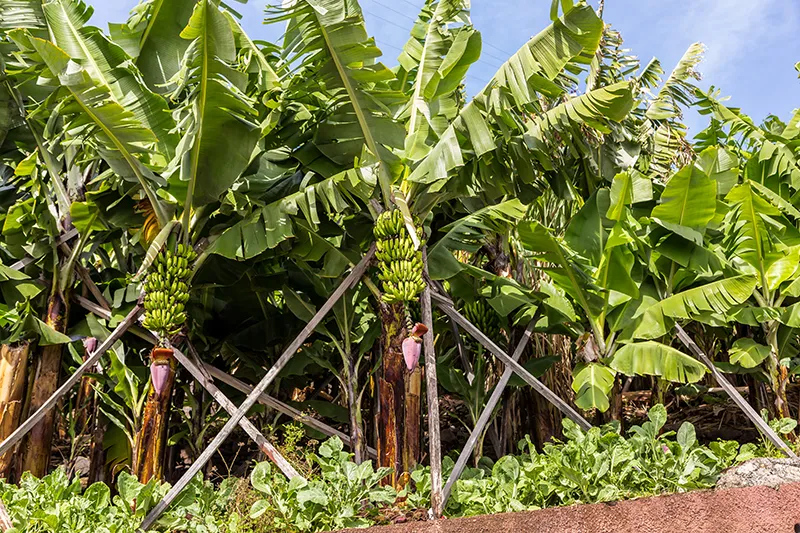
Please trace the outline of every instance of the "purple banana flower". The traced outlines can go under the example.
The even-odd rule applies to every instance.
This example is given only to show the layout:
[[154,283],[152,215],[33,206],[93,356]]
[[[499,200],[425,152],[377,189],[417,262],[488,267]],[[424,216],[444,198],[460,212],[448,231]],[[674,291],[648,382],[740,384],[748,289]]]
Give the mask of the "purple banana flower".
[[419,361],[422,345],[422,336],[429,330],[424,324],[418,323],[415,324],[410,333],[409,337],[403,340],[402,345],[403,354],[406,365],[409,371],[413,371],[416,367]]
[[82,340],[86,355],[90,355],[95,352],[98,342],[95,337],[86,337]]
[[168,362],[153,362],[150,366],[151,377],[153,388],[156,394],[160,396],[166,385],[171,369]]

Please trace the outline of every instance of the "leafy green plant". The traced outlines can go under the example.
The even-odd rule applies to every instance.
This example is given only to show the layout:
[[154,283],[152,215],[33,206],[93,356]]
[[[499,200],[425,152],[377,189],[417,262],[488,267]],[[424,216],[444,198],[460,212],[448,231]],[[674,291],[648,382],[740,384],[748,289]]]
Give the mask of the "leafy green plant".
[[[103,483],[95,483],[81,493],[81,480],[69,478],[63,469],[58,469],[41,480],[25,473],[17,487],[0,481],[0,494],[14,525],[10,533],[127,533],[136,530],[149,509],[164,497],[169,488],[169,484],[160,484],[155,481],[145,484],[139,483],[135,477],[123,472],[117,482],[117,495],[112,497],[110,488]],[[198,480],[194,481],[162,517],[152,531],[183,531],[191,533],[213,533],[232,530],[226,527],[224,515],[233,484],[225,481],[216,491],[211,484]]]
[[393,488],[379,486],[380,481],[391,472],[388,468],[374,469],[371,460],[358,465],[351,461],[352,455],[343,451],[343,442],[334,436],[319,447],[319,455],[309,454],[309,461],[319,467],[320,476],[307,481],[299,476],[288,481],[267,462],[258,464],[251,475],[252,486],[264,495],[251,509],[251,518],[258,518],[264,516],[272,518],[275,531],[323,531],[354,527],[366,527],[372,524],[366,515],[372,507],[394,503],[397,494]]
[[[684,422],[677,432],[661,432],[667,419],[665,407],[656,404],[649,412],[647,422],[631,428],[627,438],[619,433],[615,423],[584,432],[569,420],[563,420],[565,441],[547,444],[540,454],[528,438],[520,443],[521,455],[503,457],[493,464],[484,457],[479,468],[467,469],[456,484],[445,511],[448,516],[464,516],[517,511],[563,505],[619,500],[657,494],[713,487],[722,470],[739,461],[762,455],[764,450],[753,444],[740,445],[734,441],[715,441],[706,446],[699,444],[692,424]],[[409,496],[410,504],[427,506],[430,490],[429,469],[418,469],[412,477],[417,484],[418,492]],[[453,465],[453,461],[446,457],[444,464],[446,476]]]
[[[774,447],[720,440],[703,446],[697,440],[693,425],[685,421],[677,431],[662,432],[667,419],[666,408],[657,404],[649,411],[646,423],[632,427],[625,438],[614,423],[584,432],[568,419],[563,422],[565,441],[548,443],[539,453],[529,438],[520,442],[520,456],[505,456],[495,462],[482,457],[477,468],[467,469],[455,486],[445,512],[451,518],[583,503],[609,501],[713,487],[723,469],[750,458],[781,455]],[[196,478],[157,523],[154,531],[177,531],[193,533],[314,532],[375,525],[386,516],[430,507],[430,469],[421,467],[411,474],[413,482],[398,494],[393,487],[379,485],[391,472],[388,468],[375,469],[370,461],[357,465],[336,436],[319,445],[318,453],[307,453],[308,480],[298,477],[288,480],[268,462],[256,464],[248,487],[238,478],[228,478],[217,488]],[[18,532],[41,533],[115,533],[134,531],[145,515],[166,493],[170,486],[153,481],[143,485],[125,471],[118,477],[116,497],[105,484],[95,483],[82,492],[79,479],[71,480],[61,468],[41,480],[26,473],[18,486],[0,481],[0,495]],[[788,435],[796,425],[793,420],[771,421],[775,430]],[[444,461],[445,476],[449,475],[454,463],[448,456]]]

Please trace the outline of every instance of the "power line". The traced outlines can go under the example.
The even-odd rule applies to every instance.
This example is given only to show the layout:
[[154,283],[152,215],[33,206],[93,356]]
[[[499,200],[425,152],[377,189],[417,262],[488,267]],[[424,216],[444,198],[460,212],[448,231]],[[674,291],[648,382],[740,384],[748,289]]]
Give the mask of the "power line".
[[407,32],[408,30],[409,29],[395,22],[376,14],[369,11],[364,10],[364,14],[365,13],[389,24],[403,30]]
[[[470,73],[472,72],[467,72],[465,76],[467,79],[471,79],[475,81],[485,85],[492,76],[488,76],[486,80],[476,74]],[[402,53],[404,50],[392,44],[385,42],[376,40],[376,44],[381,48],[387,47],[398,51]],[[477,65],[477,63],[474,64]]]
[[486,45],[509,56],[515,55],[513,53],[509,52],[506,51],[488,42],[485,42]]
[[[365,13],[398,28],[406,30],[406,28],[392,21],[374,13],[369,11],[365,11]],[[500,68],[505,61],[489,54],[486,55],[489,57],[494,57],[495,59],[500,61],[500,64],[496,65],[486,62],[491,66],[496,69]]]
[[401,0],[408,4],[412,6],[418,11],[422,9],[423,6],[424,8],[424,1],[422,6],[421,6],[409,0]]
[[[397,14],[415,23],[417,19],[399,11],[377,0],[371,0],[376,4]],[[481,54],[490,57],[501,62],[501,64],[507,62],[507,57],[503,58],[483,50]],[[483,44],[500,52],[509,56],[514,55],[486,41],[482,40],[482,44]],[[365,12],[380,19],[390,23],[398,27],[407,31],[408,29],[384,18],[372,12],[364,10]]]
[[400,15],[413,22],[416,23],[416,18],[414,18],[403,13],[393,8],[382,3],[377,0],[373,0],[373,2],[379,5],[384,8],[389,10],[399,15]]

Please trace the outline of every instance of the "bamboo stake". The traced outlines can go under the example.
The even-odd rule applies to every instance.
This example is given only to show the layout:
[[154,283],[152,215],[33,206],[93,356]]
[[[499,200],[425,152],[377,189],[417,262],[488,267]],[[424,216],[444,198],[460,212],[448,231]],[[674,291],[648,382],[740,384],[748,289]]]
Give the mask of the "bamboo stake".
[[374,243],[366,254],[294,340],[247,397],[239,408],[233,413],[220,431],[192,465],[145,518],[140,527],[143,531],[149,529],[172,502],[201,470],[216,452],[242,418],[258,400],[260,396],[294,355],[348,289],[362,277],[375,253]]
[[430,282],[428,278],[428,266],[427,249],[423,248],[422,252],[423,260],[423,273],[427,281],[421,297],[421,311],[423,323],[428,330],[423,337],[425,357],[425,371],[428,412],[428,434],[431,477],[431,508],[435,518],[441,518],[444,507],[444,501],[442,491],[442,468],[438,388],[432,311]]
[[688,349],[708,367],[714,377],[722,388],[753,423],[760,432],[773,444],[780,449],[790,458],[796,458],[798,457],[780,437],[761,417],[716,367],[708,357],[685,331],[680,325],[676,323],[675,328],[679,339]]
[[0,499],[0,531],[4,532],[9,530],[13,528],[13,524],[11,519],[7,512],[5,506]]
[[[10,269],[20,271],[21,270],[31,263],[32,263],[41,258],[26,257],[10,265]],[[60,237],[55,241],[57,246],[70,240],[78,235],[78,230],[74,228],[59,236]]]
[[[338,437],[346,445],[352,449],[353,447],[350,437],[344,433],[324,423],[263,392],[258,399],[260,403],[274,409],[287,416],[305,425],[330,437]],[[253,387],[215,367],[205,363],[201,363],[204,370],[214,378],[246,394],[252,393]],[[377,459],[377,449],[368,446],[367,451],[370,458]]]
[[[204,372],[198,364],[197,354],[192,344],[187,341],[191,357],[187,356],[177,349],[173,347],[173,355],[189,372],[211,395],[228,413],[232,414],[236,411],[236,407],[214,383],[210,376]],[[239,424],[253,441],[258,445],[260,450],[290,479],[300,475],[296,470],[268,440],[246,417],[242,417]]]
[[[510,367],[506,367],[499,381],[495,387],[460,454],[444,488],[443,507],[448,502],[454,485],[462,473],[483,430],[492,417],[495,407],[499,402],[503,392],[514,372]],[[514,361],[518,361],[529,342],[536,321],[531,320],[524,332],[512,356]]]
[[501,360],[539,393],[560,410],[566,416],[572,420],[585,431],[593,426],[567,403],[558,396],[506,353],[490,339],[455,309],[449,299],[436,293],[432,293],[432,297],[436,302],[437,306],[462,328],[469,333],[488,350]]
[[[352,448],[350,437],[344,433],[322,422],[263,392],[259,397],[259,402],[321,433],[330,437],[336,436],[342,440],[344,444]],[[235,389],[248,395],[254,388],[217,368],[201,361],[197,363],[205,373]],[[110,319],[112,314],[93,302],[79,296],[72,296],[75,301],[86,310],[105,319]],[[156,342],[155,337],[148,331],[143,328],[133,325],[128,331],[133,334],[152,344]],[[367,448],[370,458],[377,459],[377,451],[372,446]]]
[[83,374],[93,367],[98,360],[102,357],[136,320],[144,309],[138,303],[124,319],[98,347],[54,393],[6,439],[0,445],[0,456],[7,451],[23,437],[55,406],[59,399],[71,389],[81,378]]

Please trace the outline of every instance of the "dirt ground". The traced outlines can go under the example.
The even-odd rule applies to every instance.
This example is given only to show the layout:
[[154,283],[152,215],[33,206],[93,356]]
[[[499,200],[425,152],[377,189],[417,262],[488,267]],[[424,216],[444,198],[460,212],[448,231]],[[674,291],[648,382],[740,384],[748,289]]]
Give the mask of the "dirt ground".
[[[775,489],[767,487],[752,487],[737,489],[703,491],[654,497],[622,502],[581,505],[536,511],[427,522],[419,522],[372,528],[371,533],[800,533],[800,484],[789,484]],[[347,533],[356,533],[363,530],[348,530]]]

